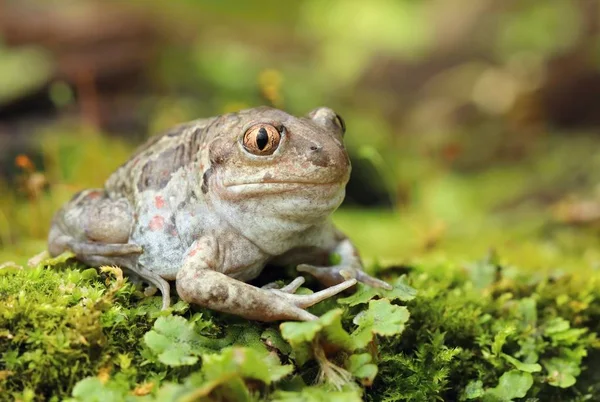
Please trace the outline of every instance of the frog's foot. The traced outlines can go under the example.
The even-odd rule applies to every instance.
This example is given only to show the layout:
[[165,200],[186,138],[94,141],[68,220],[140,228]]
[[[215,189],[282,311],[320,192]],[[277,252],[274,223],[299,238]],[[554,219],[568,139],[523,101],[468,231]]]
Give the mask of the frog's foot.
[[148,282],[150,284],[145,288],[144,293],[147,296],[151,296],[155,294],[156,289],[160,290],[162,297],[162,310],[166,310],[170,306],[171,302],[170,297],[170,285],[168,281],[161,277],[157,274],[142,267],[137,266],[133,268],[128,269],[133,272],[140,277],[144,281]]
[[125,256],[135,254],[140,254],[143,252],[142,247],[136,244],[126,243],[110,243],[88,242],[71,240],[66,243],[68,249],[69,249],[78,256],[94,255],[101,256]]
[[[269,291],[286,300],[290,304],[300,309],[308,319],[309,315],[311,320],[317,319],[317,317],[305,311],[304,309],[314,305],[339,293],[353,286],[357,283],[356,279],[348,279],[338,284],[308,295],[297,295],[288,290],[294,288],[289,285],[295,285],[297,289],[305,280],[299,281],[299,277],[288,285],[280,289],[270,289]],[[293,282],[300,282],[297,285]]]
[[299,276],[287,285],[280,288],[277,282],[272,282],[262,286],[262,289],[268,290],[271,289],[276,289],[283,292],[288,293],[295,293],[301,285],[305,283],[305,277]]
[[382,280],[373,277],[358,268],[346,265],[337,265],[329,267],[322,267],[305,264],[297,265],[297,271],[307,273],[313,276],[320,282],[327,286],[338,284],[353,278],[360,282],[373,287],[391,290],[392,286]]
[[209,269],[198,268],[186,264],[178,273],[176,282],[178,295],[188,302],[223,312],[238,315],[248,319],[263,321],[296,320],[301,321],[310,321],[318,318],[304,309],[343,291],[356,284],[356,279],[351,279],[334,286],[309,295],[297,295],[288,292],[300,285],[301,280],[297,279],[290,284],[281,289],[266,289],[258,288]]

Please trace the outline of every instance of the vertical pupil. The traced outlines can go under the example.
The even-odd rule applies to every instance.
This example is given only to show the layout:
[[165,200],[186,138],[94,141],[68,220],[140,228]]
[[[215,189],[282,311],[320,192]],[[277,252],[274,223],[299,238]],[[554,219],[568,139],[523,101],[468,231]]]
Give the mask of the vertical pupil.
[[259,149],[262,150],[267,146],[268,142],[268,134],[265,128],[263,127],[258,130],[258,133],[256,137],[256,144]]

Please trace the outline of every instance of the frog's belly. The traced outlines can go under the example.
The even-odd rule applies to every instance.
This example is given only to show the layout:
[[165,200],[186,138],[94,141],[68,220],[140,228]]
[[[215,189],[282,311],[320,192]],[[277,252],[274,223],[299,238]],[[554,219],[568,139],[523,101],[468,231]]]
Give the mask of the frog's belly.
[[176,227],[169,218],[157,215],[145,222],[139,221],[130,237],[132,243],[138,244],[144,249],[138,260],[138,264],[148,270],[156,273],[162,277],[169,280],[175,279],[177,272],[181,266],[186,247],[182,242]]

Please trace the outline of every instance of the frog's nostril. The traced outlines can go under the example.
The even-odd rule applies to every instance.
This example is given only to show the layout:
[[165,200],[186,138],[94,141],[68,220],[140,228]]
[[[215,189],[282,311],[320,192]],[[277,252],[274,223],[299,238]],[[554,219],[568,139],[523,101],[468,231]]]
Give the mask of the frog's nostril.
[[329,157],[330,157],[328,152],[323,150],[323,147],[319,146],[311,146],[310,148],[311,152],[308,154],[308,158],[312,164],[322,167],[327,167],[330,162]]

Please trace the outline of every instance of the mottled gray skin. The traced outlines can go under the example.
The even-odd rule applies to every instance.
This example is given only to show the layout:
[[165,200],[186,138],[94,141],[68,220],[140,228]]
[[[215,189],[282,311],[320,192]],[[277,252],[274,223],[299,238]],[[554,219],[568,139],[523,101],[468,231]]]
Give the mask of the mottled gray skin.
[[[79,193],[55,215],[49,236],[49,251],[54,256],[71,249],[78,259],[92,266],[116,265],[129,269],[162,291],[164,309],[170,304],[169,280],[176,280],[177,293],[183,300],[216,310],[262,321],[316,319],[305,308],[342,291],[361,281],[373,286],[389,288],[388,284],[364,273],[356,250],[347,238],[334,228],[329,218],[343,200],[350,171],[350,162],[343,144],[343,123],[330,108],[317,108],[305,117],[295,117],[276,109],[261,107],[183,124],[160,136],[153,137],[108,178],[104,189],[91,189]],[[267,263],[298,265],[298,270],[313,275],[328,288],[310,295],[293,294],[305,279],[300,277],[281,289],[270,286],[259,288],[244,283],[257,277]],[[256,123],[269,123],[281,133],[279,146],[271,155],[254,155],[243,146],[244,133]],[[326,267],[331,252],[341,255],[340,265]]]

